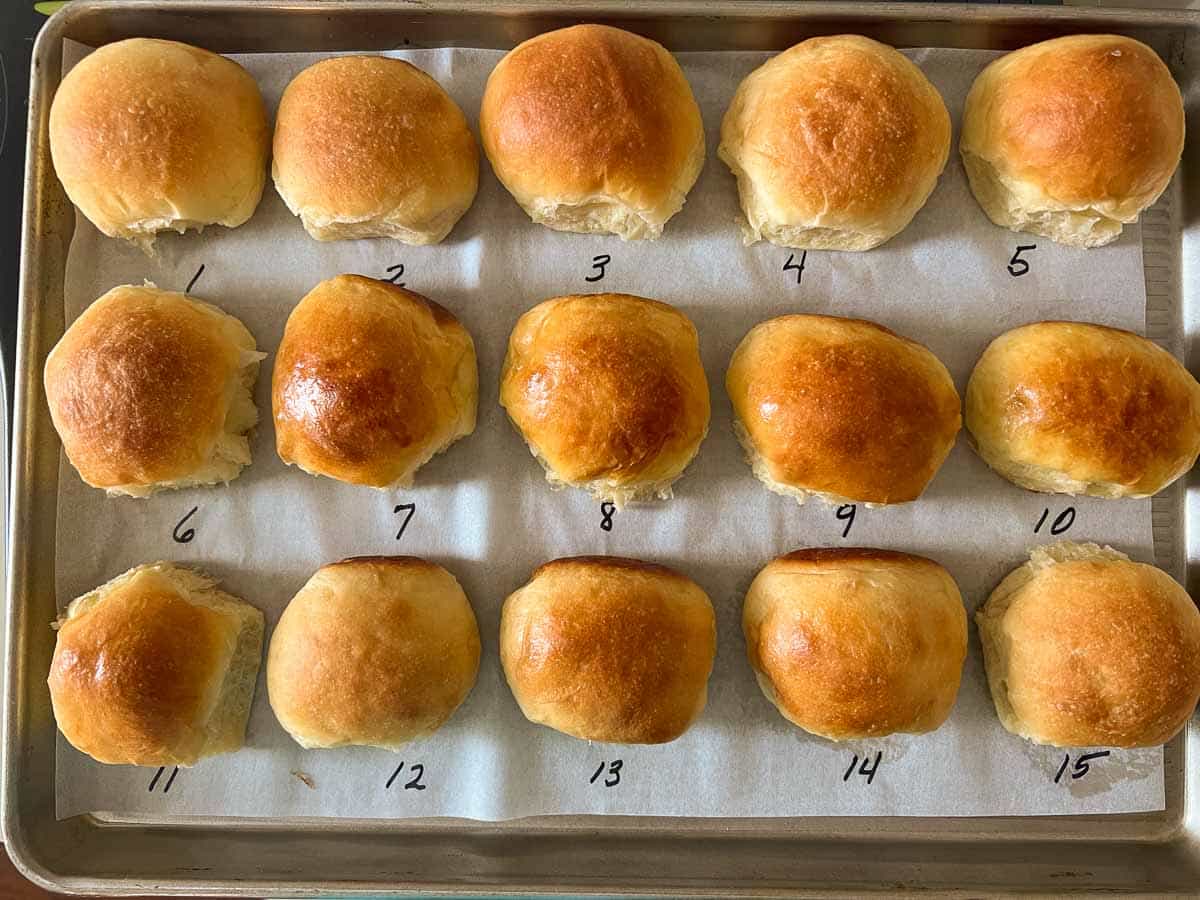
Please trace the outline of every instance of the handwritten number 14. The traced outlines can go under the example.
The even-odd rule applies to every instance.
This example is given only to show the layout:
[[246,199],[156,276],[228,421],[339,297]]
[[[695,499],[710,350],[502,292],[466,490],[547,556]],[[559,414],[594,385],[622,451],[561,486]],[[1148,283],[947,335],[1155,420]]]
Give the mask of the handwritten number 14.
[[848,782],[853,775],[857,774],[865,777],[868,785],[872,784],[882,758],[882,752],[878,750],[872,761],[866,754],[860,759],[856,753],[852,758],[851,762],[842,777],[843,782]]

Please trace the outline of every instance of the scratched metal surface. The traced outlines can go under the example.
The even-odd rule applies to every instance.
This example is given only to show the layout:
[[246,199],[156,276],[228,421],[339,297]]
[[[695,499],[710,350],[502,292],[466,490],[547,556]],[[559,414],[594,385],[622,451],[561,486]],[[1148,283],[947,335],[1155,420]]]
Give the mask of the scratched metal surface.
[[[46,885],[77,892],[301,896],[336,895],[567,893],[710,896],[825,896],[913,888],[945,896],[1008,891],[1050,895],[1089,890],[1195,894],[1200,887],[1200,846],[1195,819],[1197,780],[1188,777],[1186,762],[1200,740],[1197,723],[1166,749],[1167,810],[1150,814],[1042,819],[835,819],[705,820],[604,817],[559,817],[490,824],[449,820],[357,821],[166,820],[152,825],[53,818],[53,721],[43,680],[52,648],[53,578],[57,441],[39,392],[43,358],[62,331],[61,277],[74,216],[49,167],[44,139],[46,114],[57,78],[63,37],[96,45],[136,34],[181,39],[223,52],[393,48],[399,46],[510,46],[535,33],[581,20],[605,21],[652,36],[673,49],[780,49],[815,33],[860,32],[900,46],[1011,48],[1059,34],[1100,30],[1126,33],[1151,43],[1167,60],[1191,101],[1200,85],[1200,17],[1193,13],[1032,7],[667,0],[523,3],[380,0],[174,0],[80,0],[49,23],[34,54],[18,351],[6,655],[3,828],[12,856],[27,874]],[[1185,356],[1194,370],[1200,227],[1195,225],[1200,188],[1200,148],[1191,140],[1179,175],[1165,197],[1142,221],[1150,335]],[[1154,501],[1157,561],[1197,588],[1195,475]]]

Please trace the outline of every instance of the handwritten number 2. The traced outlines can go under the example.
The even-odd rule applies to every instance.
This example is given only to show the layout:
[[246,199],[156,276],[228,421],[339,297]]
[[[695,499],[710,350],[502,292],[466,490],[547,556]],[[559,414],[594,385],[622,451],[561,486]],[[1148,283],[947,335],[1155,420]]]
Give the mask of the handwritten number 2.
[[1036,245],[1018,245],[1007,266],[1007,270],[1012,277],[1018,277],[1022,276],[1030,271],[1030,265],[1028,261],[1020,258],[1023,252],[1032,251],[1036,249]]
[[384,279],[386,282],[391,283],[399,287],[405,287],[405,283],[400,280],[404,275],[406,267],[402,264],[396,264],[391,266],[387,267],[386,271],[390,274],[389,278]]

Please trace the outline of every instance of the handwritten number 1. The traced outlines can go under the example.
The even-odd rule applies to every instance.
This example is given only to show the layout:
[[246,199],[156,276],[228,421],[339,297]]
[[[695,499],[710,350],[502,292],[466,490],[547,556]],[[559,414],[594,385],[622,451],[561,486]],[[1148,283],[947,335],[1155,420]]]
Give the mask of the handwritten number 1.
[[193,288],[205,270],[205,265],[201,263],[201,265],[192,278],[185,289],[185,294],[190,294]]

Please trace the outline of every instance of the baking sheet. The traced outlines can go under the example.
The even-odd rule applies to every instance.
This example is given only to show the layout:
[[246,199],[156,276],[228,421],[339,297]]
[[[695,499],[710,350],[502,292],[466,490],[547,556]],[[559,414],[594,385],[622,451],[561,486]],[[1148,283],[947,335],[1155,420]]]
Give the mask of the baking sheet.
[[[477,431],[421,470],[414,489],[392,495],[313,478],[277,460],[269,412],[270,356],[255,391],[262,421],[253,439],[254,463],[230,486],[163,494],[146,501],[108,497],[84,485],[63,458],[60,470],[56,572],[59,606],[131,566],[161,558],[199,566],[266,612],[270,628],[287,601],[319,565],[351,555],[398,553],[428,556],[456,573],[477,611],[484,650],[478,685],[447,727],[397,754],[363,748],[304,752],[275,723],[261,678],[244,750],[175,772],[99,765],[57,741],[57,815],[97,812],[148,820],[187,815],[510,818],[530,815],[599,813],[678,816],[943,815],[1048,815],[1158,810],[1164,808],[1162,750],[1119,751],[1081,763],[1080,753],[1033,746],[1002,731],[987,696],[975,628],[957,705],[947,724],[931,735],[834,744],[791,728],[760,694],[746,662],[740,626],[740,599],[757,569],[778,554],[803,546],[860,545],[898,548],[932,556],[952,571],[972,611],[1033,543],[1052,540],[1047,528],[1070,506],[1076,515],[1064,537],[1110,544],[1152,562],[1150,501],[1108,502],[1028,494],[993,475],[961,441],[920,502],[883,509],[858,508],[847,538],[833,507],[775,496],[753,479],[733,436],[722,374],[744,332],[764,318],[795,311],[870,317],[927,345],[947,364],[962,392],[971,366],[990,338],[1018,323],[1072,317],[1143,331],[1145,304],[1139,229],[1134,225],[1111,247],[1081,252],[993,227],[974,203],[954,152],[936,191],[907,231],[870,254],[808,253],[797,285],[798,254],[763,243],[742,247],[734,179],[715,157],[720,118],[739,80],[768,56],[762,53],[681,54],[708,128],[708,162],[687,203],[657,243],[563,234],[532,225],[485,167],[475,204],[442,246],[414,249],[385,239],[325,244],[310,241],[269,185],[255,217],[242,228],[159,238],[157,257],[104,237],[80,217],[68,260],[65,299],[68,322],[112,285],[147,280],[181,291],[204,266],[192,292],[243,319],[266,353],[276,349],[290,308],[318,281],[345,271],[390,278],[403,265],[402,282],[450,307],[474,335],[480,362],[481,403]],[[495,400],[508,331],[521,313],[546,297],[591,290],[625,291],[672,302],[696,322],[714,401],[710,434],[668,503],[620,511],[605,532],[599,505],[578,491],[553,492]],[[578,741],[524,721],[502,678],[496,642],[500,604],[544,560],[581,553],[625,554],[675,565],[705,587],[717,611],[719,638],[707,709],[684,738],[659,747],[624,747]],[[495,51],[445,50],[394,53],[431,72],[475,121],[485,77],[501,54]],[[994,53],[929,49],[911,54],[939,88],[955,120],[971,79]],[[257,77],[272,110],[287,80],[324,53],[235,56]],[[1018,245],[1030,245],[1028,273],[1014,278],[1006,269]],[[609,256],[599,283],[592,262]],[[83,51],[67,46],[68,65]]]

